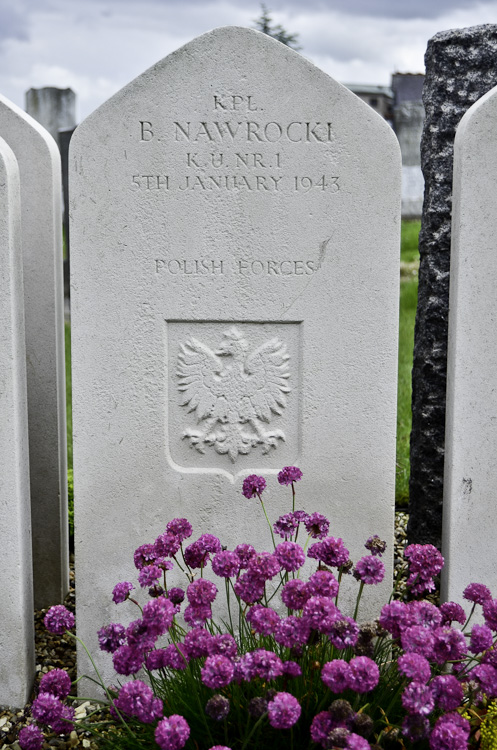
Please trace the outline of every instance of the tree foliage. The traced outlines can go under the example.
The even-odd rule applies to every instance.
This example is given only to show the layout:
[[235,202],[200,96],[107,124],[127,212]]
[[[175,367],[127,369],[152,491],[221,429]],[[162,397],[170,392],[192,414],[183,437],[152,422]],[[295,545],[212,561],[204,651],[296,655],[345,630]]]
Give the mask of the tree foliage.
[[300,45],[298,43],[298,34],[293,34],[288,32],[279,24],[273,24],[273,20],[270,11],[265,4],[261,3],[261,13],[260,17],[254,20],[255,26],[256,29],[262,32],[297,51],[301,49]]

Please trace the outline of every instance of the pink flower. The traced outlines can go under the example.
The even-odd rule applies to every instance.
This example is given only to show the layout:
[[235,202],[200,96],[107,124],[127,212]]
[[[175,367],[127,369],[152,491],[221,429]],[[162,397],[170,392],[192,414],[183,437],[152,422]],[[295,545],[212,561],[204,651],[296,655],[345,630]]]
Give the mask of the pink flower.
[[289,693],[285,692],[278,692],[275,696],[268,704],[268,714],[269,722],[274,728],[281,729],[287,729],[293,726],[299,718],[301,713],[301,707],[297,699]]
[[204,684],[211,688],[216,689],[227,686],[233,678],[234,674],[234,666],[229,658],[221,655],[207,656],[201,671],[201,677]]
[[242,488],[242,493],[247,499],[251,499],[254,495],[256,496],[260,496],[266,487],[266,481],[263,477],[255,475],[250,475],[244,480]]
[[185,719],[179,715],[172,715],[168,718],[162,719],[157,726],[155,732],[155,739],[161,750],[179,750],[185,746],[190,734],[190,729]]

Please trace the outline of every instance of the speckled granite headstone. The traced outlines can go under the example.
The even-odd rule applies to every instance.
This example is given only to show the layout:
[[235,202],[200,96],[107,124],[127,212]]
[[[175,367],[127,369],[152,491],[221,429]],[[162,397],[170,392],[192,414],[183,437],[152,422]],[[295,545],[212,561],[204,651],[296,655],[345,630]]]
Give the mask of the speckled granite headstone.
[[489,586],[494,595],[497,590],[497,555],[495,513],[495,494],[497,483],[495,452],[497,441],[497,343],[496,336],[497,314],[497,257],[495,251],[497,229],[497,86],[470,108],[458,127],[455,141],[450,298],[447,387],[447,420],[443,527],[443,552],[445,559],[442,592],[443,599],[462,602],[462,591],[471,582],[481,582]]
[[69,580],[67,501],[65,372],[64,341],[62,232],[60,157],[55,141],[43,127],[9,100],[0,95],[0,134],[13,150],[19,164],[22,220],[21,226],[25,300],[31,501],[32,505],[34,587],[35,608],[41,608],[62,602],[68,590]]
[[[107,676],[112,675],[110,656],[97,651],[96,629],[104,623],[137,616],[128,602],[117,609],[110,596],[116,582],[136,579],[132,556],[137,545],[154,540],[173,516],[186,516],[194,523],[195,539],[203,532],[216,533],[230,549],[243,540],[266,550],[272,545],[259,503],[241,496],[242,478],[256,472],[268,480],[267,507],[271,520],[290,510],[291,492],[277,483],[277,471],[285,465],[298,465],[305,474],[298,486],[298,506],[323,512],[331,519],[331,533],[344,538],[354,560],[366,552],[362,545],[371,534],[380,534],[389,544],[386,583],[369,589],[361,616],[377,611],[389,588],[392,569],[399,255],[400,153],[393,131],[367,105],[289,48],[260,33],[242,28],[221,28],[194,40],[143,74],[96,111],[76,131],[71,142],[73,398],[78,632],[98,658]],[[84,654],[78,654],[80,671],[89,671]],[[341,598],[343,608],[351,607],[351,591]],[[356,581],[347,580],[355,600]]]
[[441,540],[444,462],[445,404],[450,255],[453,145],[457,125],[468,108],[497,83],[497,25],[484,25],[470,28],[446,31],[435,35],[429,42],[425,58],[426,74],[423,98],[426,115],[421,147],[422,165],[425,182],[425,192],[420,243],[419,297],[416,320],[413,376],[410,495],[408,535],[410,543],[430,543],[440,546]]
[[0,587],[2,600],[0,607],[0,706],[24,707],[33,683],[35,670],[32,571],[28,446],[28,435],[24,317],[20,225],[21,215],[19,173],[15,156],[4,140],[0,138],[0,467]]

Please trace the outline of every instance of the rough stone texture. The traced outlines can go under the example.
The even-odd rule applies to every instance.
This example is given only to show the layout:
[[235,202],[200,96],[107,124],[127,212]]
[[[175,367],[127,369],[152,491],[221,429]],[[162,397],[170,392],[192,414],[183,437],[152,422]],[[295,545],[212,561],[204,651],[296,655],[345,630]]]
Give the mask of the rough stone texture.
[[22,240],[25,304],[30,466],[33,539],[34,593],[36,608],[45,607],[62,602],[68,589],[68,550],[65,379],[62,256],[60,156],[55,142],[42,126],[4,97],[0,97],[0,134],[9,144],[17,158],[21,180]]
[[410,542],[441,545],[444,459],[446,369],[450,254],[453,143],[457,125],[468,108],[497,83],[497,25],[486,25],[438,33],[429,42],[425,59],[426,75],[423,99],[426,115],[421,151],[425,188],[420,246],[419,297],[416,320],[413,374],[413,424],[411,436],[410,512],[408,532]]
[[60,129],[74,128],[76,124],[75,110],[76,106],[76,95],[70,88],[64,89],[53,87],[31,88],[26,93],[26,112],[44,127],[58,144],[58,133]]
[[462,590],[473,581],[484,582],[494,593],[497,589],[497,560],[495,500],[496,477],[495,450],[497,443],[497,343],[495,334],[497,321],[497,257],[495,251],[497,226],[497,86],[474,104],[465,115],[458,128],[455,141],[448,358],[447,383],[447,420],[444,493],[443,532],[444,575],[442,579],[442,598],[462,602]]
[[0,705],[23,706],[27,699],[34,680],[34,636],[28,450],[27,398],[20,223],[21,215],[19,173],[15,156],[4,140],[0,138],[0,463],[1,469],[0,482],[0,587],[2,594],[0,610]]
[[[226,27],[203,35],[146,71],[83,122],[72,137],[70,156],[71,199],[74,464],[78,632],[97,657],[106,677],[112,678],[111,659],[96,648],[96,628],[118,617],[110,595],[116,582],[135,579],[131,554],[139,544],[154,540],[171,517],[185,516],[193,522],[196,533],[216,533],[229,548],[244,540],[266,550],[271,543],[260,507],[240,494],[243,477],[256,472],[268,480],[267,507],[272,520],[289,509],[290,492],[277,484],[276,474],[283,465],[299,465],[305,477],[298,487],[298,505],[327,513],[355,559],[363,554],[365,539],[377,532],[389,542],[386,581],[368,590],[361,616],[377,611],[390,586],[392,573],[399,251],[400,155],[397,141],[389,125],[358,98],[292,50],[256,31]],[[350,609],[356,593],[355,581],[348,579],[341,605]],[[77,664],[83,674],[91,668],[80,650]],[[133,606],[119,608],[119,616],[134,619]]]

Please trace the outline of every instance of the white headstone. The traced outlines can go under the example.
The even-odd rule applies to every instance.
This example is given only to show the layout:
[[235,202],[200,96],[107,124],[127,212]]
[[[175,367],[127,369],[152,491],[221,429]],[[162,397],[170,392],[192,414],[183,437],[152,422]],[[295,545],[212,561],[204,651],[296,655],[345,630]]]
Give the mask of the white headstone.
[[495,450],[497,443],[497,259],[495,248],[497,233],[497,87],[475,102],[462,118],[456,134],[454,156],[451,265],[447,386],[446,448],[444,489],[443,544],[445,567],[442,582],[442,596],[446,599],[462,602],[462,591],[471,582],[485,583],[497,597],[497,562],[495,496],[497,488],[497,473],[495,467]]
[[0,138],[0,467],[0,518],[0,588],[2,595],[0,610],[0,704],[21,707],[26,703],[34,680],[34,633],[28,448],[28,437],[23,296],[20,222],[21,216],[19,174],[15,156],[4,140]]
[[65,383],[61,195],[60,158],[56,144],[44,128],[14,104],[0,96],[0,134],[13,150],[18,162],[21,182],[22,246],[24,275],[29,431],[29,447],[33,537],[34,596],[36,609],[61,602],[68,590],[68,552]]
[[[260,507],[241,496],[242,479],[253,472],[268,479],[267,506],[272,520],[291,509],[287,488],[279,487],[275,475],[285,465],[299,465],[306,478],[298,486],[298,506],[328,514],[333,534],[344,538],[354,560],[364,554],[363,542],[376,532],[389,543],[387,582],[367,592],[362,615],[377,609],[390,587],[393,540],[396,408],[400,185],[400,151],[388,124],[358,98],[292,50],[256,31],[227,27],[204,34],[145,72],[90,116],[73,134],[70,159],[71,201],[74,451],[78,633],[96,653],[96,628],[120,616],[110,598],[115,583],[133,576],[132,551],[141,543],[154,540],[171,517],[187,516],[198,534],[215,532],[229,548],[244,540],[267,550],[271,540]],[[198,381],[198,394],[186,373],[204,355],[211,375]],[[109,657],[99,653],[106,675],[112,675]],[[217,366],[228,380],[222,387],[213,372]],[[84,654],[80,654],[80,670],[91,671]]]

